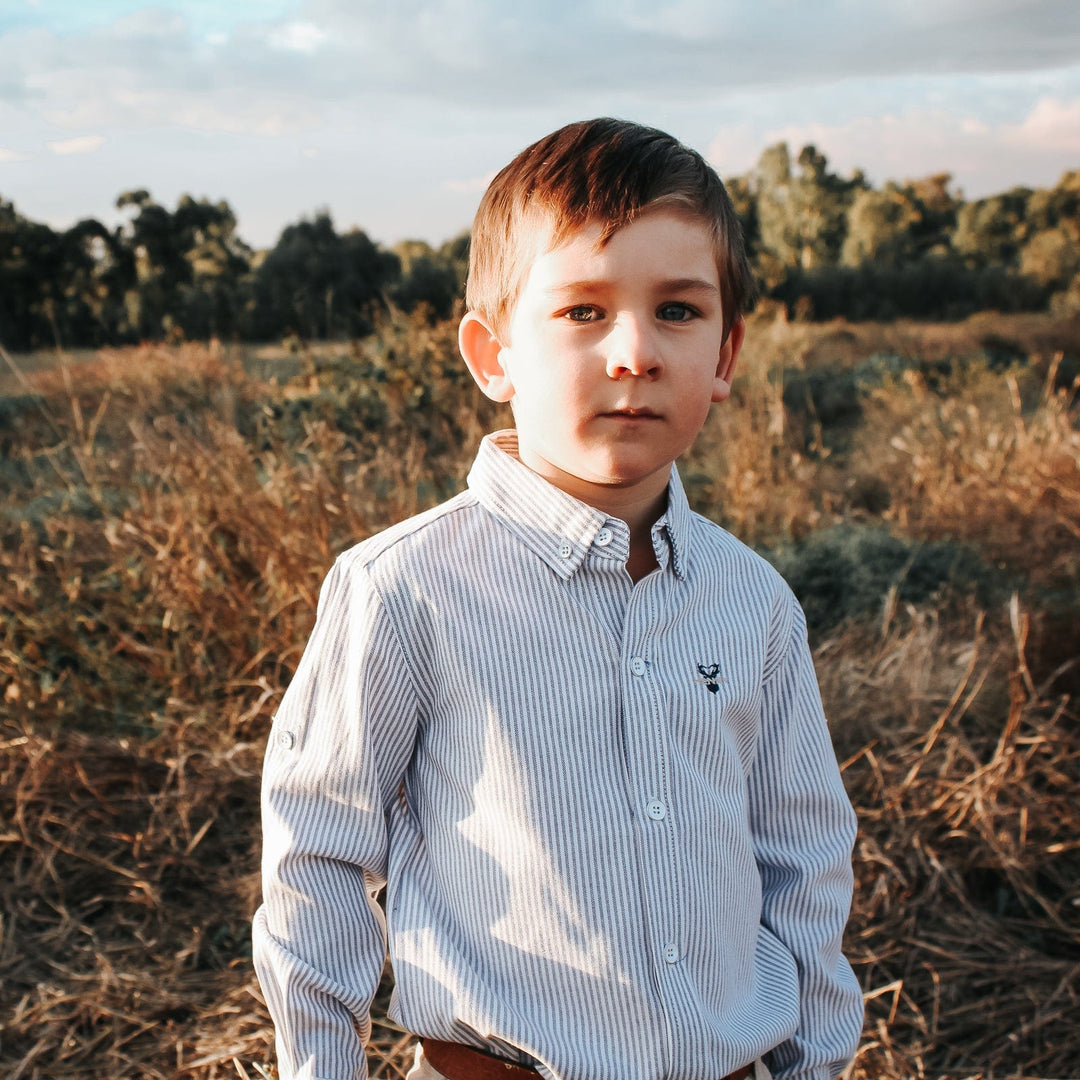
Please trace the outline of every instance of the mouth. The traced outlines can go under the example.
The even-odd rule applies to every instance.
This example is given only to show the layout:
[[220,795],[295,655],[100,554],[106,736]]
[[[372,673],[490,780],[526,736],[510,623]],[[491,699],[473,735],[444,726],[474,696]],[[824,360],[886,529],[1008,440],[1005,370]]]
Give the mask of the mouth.
[[660,420],[662,415],[647,407],[622,407],[598,414],[603,417],[626,420]]

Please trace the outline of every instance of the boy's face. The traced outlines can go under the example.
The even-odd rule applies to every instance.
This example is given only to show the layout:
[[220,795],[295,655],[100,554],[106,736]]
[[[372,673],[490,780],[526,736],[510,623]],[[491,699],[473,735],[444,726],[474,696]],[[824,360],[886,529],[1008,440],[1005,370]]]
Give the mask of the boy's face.
[[477,313],[466,315],[460,334],[462,352],[481,388],[493,399],[512,401],[521,461],[559,487],[601,509],[611,508],[613,489],[619,489],[617,500],[658,498],[665,492],[672,462],[690,447],[707,417],[711,403],[726,400],[744,330],[740,319],[724,342],[719,275],[708,228],[689,213],[656,208],[618,231],[599,248],[600,225],[584,227],[561,245],[538,256],[529,269],[510,320],[508,340],[501,341]]

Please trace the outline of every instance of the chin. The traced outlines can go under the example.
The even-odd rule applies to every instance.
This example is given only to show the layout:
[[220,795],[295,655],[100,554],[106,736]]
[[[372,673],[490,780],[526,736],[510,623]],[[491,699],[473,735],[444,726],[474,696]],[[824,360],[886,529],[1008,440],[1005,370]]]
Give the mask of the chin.
[[659,471],[664,470],[666,480],[666,474],[670,466],[647,467],[637,468],[623,466],[598,471],[597,475],[599,479],[596,482],[615,487],[630,487],[636,484],[644,482],[657,475]]

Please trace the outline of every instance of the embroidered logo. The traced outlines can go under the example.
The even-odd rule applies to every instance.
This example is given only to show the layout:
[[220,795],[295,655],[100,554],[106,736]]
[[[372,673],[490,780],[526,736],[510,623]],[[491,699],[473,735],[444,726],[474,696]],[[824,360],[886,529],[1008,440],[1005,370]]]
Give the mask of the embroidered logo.
[[698,664],[697,669],[702,677],[698,682],[703,682],[710,693],[716,694],[719,689],[719,684],[725,680],[719,674],[720,665],[715,663],[708,665]]

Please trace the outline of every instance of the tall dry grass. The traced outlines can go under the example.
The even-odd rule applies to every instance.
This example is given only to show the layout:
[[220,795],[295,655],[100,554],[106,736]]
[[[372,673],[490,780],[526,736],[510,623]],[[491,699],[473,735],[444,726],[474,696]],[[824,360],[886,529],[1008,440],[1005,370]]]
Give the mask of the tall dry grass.
[[[257,901],[257,793],[263,738],[312,624],[317,587],[337,551],[461,485],[480,432],[503,421],[467,387],[449,328],[397,323],[366,344],[307,356],[276,379],[230,350],[148,348],[110,353],[75,370],[36,372],[27,393],[0,403],[0,1068],[11,1078],[273,1076],[270,1025],[250,967],[247,924]],[[699,507],[755,542],[790,541],[869,514],[858,493],[870,480],[886,494],[879,516],[913,541],[947,538],[972,546],[1017,596],[983,611],[971,594],[943,595],[909,606],[896,586],[868,616],[839,625],[815,645],[822,690],[861,825],[848,949],[867,996],[867,1029],[851,1078],[1080,1076],[1080,926],[1077,794],[1080,748],[1076,711],[1078,442],[1076,403],[1060,380],[966,364],[941,381],[917,370],[865,391],[860,423],[843,445],[784,402],[784,371],[813,367],[835,327],[817,330],[762,318],[752,331],[737,402],[717,414],[684,471]],[[385,986],[370,1054],[374,1076],[402,1076],[411,1040],[384,1021]],[[890,347],[861,327],[849,361]]]
[[910,371],[899,384],[885,385],[873,393],[858,449],[864,460],[893,477],[891,519],[903,530],[976,542],[989,557],[1050,574],[1059,569],[1075,573],[1080,541],[1080,432],[1076,427],[1076,387],[1057,385],[1063,354],[1056,354],[1039,384],[1015,372],[996,373],[980,366],[957,373],[943,386],[931,391],[922,375]]

